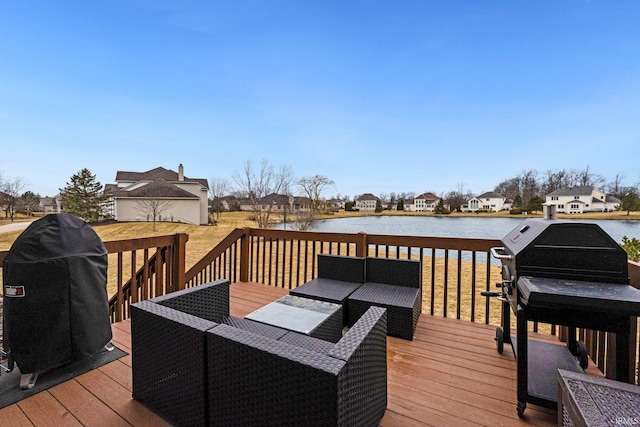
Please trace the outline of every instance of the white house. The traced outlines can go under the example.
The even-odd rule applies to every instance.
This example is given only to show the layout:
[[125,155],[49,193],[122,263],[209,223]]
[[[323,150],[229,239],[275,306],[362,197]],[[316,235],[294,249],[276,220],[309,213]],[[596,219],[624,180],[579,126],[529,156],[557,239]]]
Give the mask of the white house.
[[370,193],[366,193],[357,198],[355,202],[355,208],[360,211],[367,212],[375,212],[377,204],[381,200]]
[[152,221],[154,208],[159,217],[155,220],[178,222],[200,225],[208,225],[208,183],[206,179],[194,179],[186,177],[181,163],[177,172],[160,167],[144,172],[135,172],[117,171],[116,176],[116,184],[107,184],[104,190],[112,195],[114,218],[118,221]]
[[413,199],[409,200],[405,203],[404,210],[411,212],[433,212],[441,199],[432,193],[428,192],[418,196]]
[[589,212],[608,212],[616,210],[620,204],[620,200],[613,196],[608,196],[602,192],[590,186],[578,186],[574,187],[559,189],[551,193],[546,196],[546,204],[551,204],[556,206],[556,212],[561,213],[567,213],[571,214]]
[[329,206],[332,211],[337,212],[345,209],[345,202],[346,201],[335,198],[334,198],[327,201],[328,206]]
[[463,205],[461,210],[464,212],[470,212],[485,211],[494,212],[511,209],[512,205],[512,201],[498,193],[494,192],[487,192],[469,200],[466,205]]

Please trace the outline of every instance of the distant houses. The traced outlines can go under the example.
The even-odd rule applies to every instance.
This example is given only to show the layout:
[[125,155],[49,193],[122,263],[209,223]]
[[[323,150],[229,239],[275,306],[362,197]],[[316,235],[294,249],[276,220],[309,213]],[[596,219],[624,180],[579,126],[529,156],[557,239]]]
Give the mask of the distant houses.
[[415,198],[406,200],[404,204],[404,211],[411,212],[433,212],[441,199],[432,193],[428,192],[420,195]]
[[382,200],[370,193],[366,193],[358,197],[355,201],[354,208],[359,211],[364,212],[375,212],[378,205]]
[[615,197],[604,193],[592,187],[586,186],[578,186],[574,187],[559,189],[551,193],[546,196],[546,204],[556,205],[556,213],[561,213],[576,214],[588,212],[610,212],[615,210],[620,206],[621,200]]
[[467,201],[467,203],[462,205],[461,211],[466,212],[495,212],[512,209],[513,201],[498,193],[494,192],[486,192],[478,196],[474,197]]

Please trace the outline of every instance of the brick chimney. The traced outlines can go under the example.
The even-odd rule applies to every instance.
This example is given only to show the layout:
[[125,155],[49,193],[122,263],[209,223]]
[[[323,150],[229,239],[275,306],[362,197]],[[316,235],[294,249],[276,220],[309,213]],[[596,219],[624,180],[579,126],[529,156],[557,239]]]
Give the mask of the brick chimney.
[[178,177],[178,181],[184,181],[184,169],[182,164],[179,164]]

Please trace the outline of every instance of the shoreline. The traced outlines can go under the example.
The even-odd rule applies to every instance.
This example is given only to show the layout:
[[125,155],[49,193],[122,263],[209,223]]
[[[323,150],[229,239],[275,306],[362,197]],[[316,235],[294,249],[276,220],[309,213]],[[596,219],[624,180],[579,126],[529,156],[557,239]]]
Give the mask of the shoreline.
[[[319,216],[319,219],[331,219],[368,216],[414,216],[437,217],[466,217],[489,218],[520,218],[524,219],[531,218],[543,218],[542,212],[530,214],[512,215],[507,211],[488,213],[456,212],[449,214],[436,214],[429,212],[411,212],[387,210],[378,213],[373,212],[346,211],[342,210],[332,214],[324,214]],[[579,214],[565,214],[561,213],[556,215],[556,219],[581,219],[604,220],[640,221],[640,212],[631,212],[628,216],[626,211],[616,211],[614,212],[595,212]]]

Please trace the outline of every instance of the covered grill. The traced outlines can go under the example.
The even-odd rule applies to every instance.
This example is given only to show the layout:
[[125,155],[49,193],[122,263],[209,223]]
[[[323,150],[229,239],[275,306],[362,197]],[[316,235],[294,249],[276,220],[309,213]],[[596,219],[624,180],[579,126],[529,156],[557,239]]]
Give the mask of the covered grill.
[[89,224],[74,216],[67,214],[52,214],[32,223],[15,241],[3,262],[4,310],[4,346],[8,353],[8,368],[13,369],[15,362],[22,373],[21,387],[30,388],[35,384],[38,374],[71,361],[88,357],[107,347],[112,337],[110,323],[106,288],[107,252],[101,240]]
[[[557,368],[580,372],[588,366],[588,356],[584,344],[576,341],[576,327],[616,333],[616,346],[615,379],[628,382],[630,378],[629,343],[630,317],[640,315],[640,291],[629,285],[627,254],[617,243],[596,224],[567,220],[556,220],[552,206],[546,206],[545,219],[527,219],[502,238],[502,247],[492,249],[493,256],[502,262],[501,292],[484,294],[488,296],[497,296],[502,302],[502,328],[496,328],[497,351],[502,352],[504,343],[512,345],[517,361],[517,374],[518,414],[522,416],[527,402],[545,406],[555,407],[557,400]],[[528,321],[533,321],[568,326],[567,347],[528,340]],[[510,312],[516,315],[516,335],[511,337]]]

